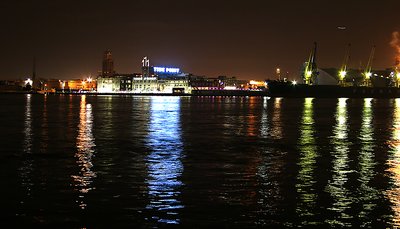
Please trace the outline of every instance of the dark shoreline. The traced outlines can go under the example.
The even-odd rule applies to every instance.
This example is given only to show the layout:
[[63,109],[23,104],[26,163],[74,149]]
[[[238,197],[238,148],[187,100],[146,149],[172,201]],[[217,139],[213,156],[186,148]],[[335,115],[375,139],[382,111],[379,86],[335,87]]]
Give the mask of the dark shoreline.
[[264,97],[266,96],[271,97],[294,98],[388,98],[400,98],[400,88],[392,87],[343,87],[332,85],[324,85],[314,86],[302,85],[280,84],[271,84],[269,90],[258,91],[238,90],[195,90],[190,93],[137,93],[117,92],[113,93],[89,92],[69,91],[61,92],[61,91],[41,93],[32,91],[0,91],[0,94],[36,94],[41,95],[45,94],[50,95],[109,95],[132,96],[196,96],[194,97],[203,96],[247,96]]
[[186,93],[172,94],[174,93],[128,93],[124,92],[112,93],[87,92],[74,92],[76,91],[68,92],[53,92],[41,93],[37,92],[19,91],[0,91],[0,94],[32,94],[45,95],[43,94],[52,95],[122,95],[127,96],[125,95],[136,96],[268,96],[267,91],[245,91],[239,90],[235,91],[225,90],[226,91],[220,90],[205,90],[203,91],[196,91],[190,94]]

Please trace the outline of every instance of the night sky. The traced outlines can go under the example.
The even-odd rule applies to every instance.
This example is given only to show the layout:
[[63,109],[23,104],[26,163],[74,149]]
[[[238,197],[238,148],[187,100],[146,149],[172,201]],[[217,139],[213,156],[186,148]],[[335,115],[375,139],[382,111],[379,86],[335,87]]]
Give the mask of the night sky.
[[[97,1],[86,0],[74,1],[1,1],[0,5],[2,10],[0,17],[2,47],[0,79],[21,79],[31,76],[33,55],[37,57],[37,77],[63,79],[85,78],[90,75],[96,76],[101,69],[103,51],[108,49],[112,51],[116,71],[120,73],[140,72],[141,60],[143,56],[149,56],[151,66],[178,66],[185,72],[212,77],[220,75],[235,76],[241,79],[266,79],[275,77],[275,69],[279,66],[284,73],[289,72],[289,79],[298,77],[302,63],[307,60],[315,40],[318,44],[317,63],[319,67],[340,67],[343,60],[347,43],[352,43],[350,67],[357,68],[366,64],[373,45],[377,45],[373,68],[380,69],[392,67],[395,61],[396,48],[391,46],[392,33],[400,30],[400,0],[375,0],[317,1],[313,0],[245,1],[201,1],[193,0]],[[345,30],[337,28],[345,25]]]

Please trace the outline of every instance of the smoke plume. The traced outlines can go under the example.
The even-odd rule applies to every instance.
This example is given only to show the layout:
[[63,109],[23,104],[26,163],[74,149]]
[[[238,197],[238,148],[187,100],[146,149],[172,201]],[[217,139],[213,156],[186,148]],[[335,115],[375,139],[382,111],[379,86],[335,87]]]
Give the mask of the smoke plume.
[[391,46],[395,48],[396,52],[395,61],[395,65],[396,67],[400,67],[400,32],[396,31],[392,33],[392,39],[390,43]]

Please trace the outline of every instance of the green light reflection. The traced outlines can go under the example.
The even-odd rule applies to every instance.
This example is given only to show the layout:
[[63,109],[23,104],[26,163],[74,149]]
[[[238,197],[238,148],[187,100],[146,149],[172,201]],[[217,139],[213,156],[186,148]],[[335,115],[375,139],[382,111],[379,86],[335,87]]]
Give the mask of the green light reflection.
[[362,208],[360,214],[359,212],[359,217],[363,219],[362,224],[363,227],[368,226],[370,217],[368,217],[371,211],[375,208],[376,204],[374,202],[377,196],[377,190],[372,187],[369,184],[375,174],[374,171],[375,166],[374,157],[374,147],[373,140],[374,142],[372,123],[373,119],[372,108],[372,98],[365,98],[362,116],[362,122],[359,139],[361,140],[361,149],[358,157],[359,165],[358,169],[360,186],[358,191],[360,196],[359,200],[362,204]]
[[349,160],[348,156],[350,143],[348,140],[348,134],[349,128],[348,123],[347,102],[347,98],[339,98],[338,100],[335,118],[336,118],[336,124],[333,131],[332,142],[334,149],[332,153],[332,161],[333,165],[332,170],[333,173],[332,178],[328,183],[326,190],[331,196],[333,200],[333,205],[327,209],[336,213],[333,219],[326,219],[327,223],[334,226],[351,226],[351,224],[347,221],[353,217],[349,215],[346,212],[351,206],[352,201],[350,197],[349,191],[346,186],[348,179],[348,175],[351,171],[349,169]]
[[[303,114],[301,124],[300,137],[298,142],[300,153],[300,158],[298,164],[300,168],[299,173],[297,177],[298,181],[296,184],[296,189],[300,199],[296,211],[300,217],[310,217],[314,215],[314,211],[313,211],[316,207],[316,202],[317,196],[314,186],[316,182],[314,175],[316,166],[317,151],[315,139],[315,125],[313,115],[313,98],[305,98]],[[316,224],[313,222],[309,219],[305,220],[301,220],[304,225]]]

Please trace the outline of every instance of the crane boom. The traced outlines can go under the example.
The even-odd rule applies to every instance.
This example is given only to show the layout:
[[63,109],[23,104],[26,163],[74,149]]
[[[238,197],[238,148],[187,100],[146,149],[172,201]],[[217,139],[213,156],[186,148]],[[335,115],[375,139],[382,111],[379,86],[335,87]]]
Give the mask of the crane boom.
[[371,72],[372,68],[372,64],[373,60],[376,47],[375,44],[372,48],[369,58],[368,62],[366,66],[365,72],[368,73],[366,72]]

